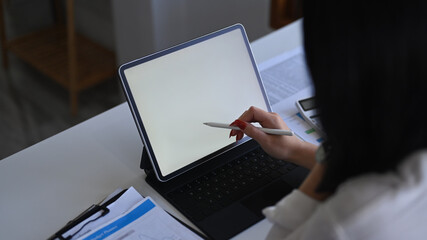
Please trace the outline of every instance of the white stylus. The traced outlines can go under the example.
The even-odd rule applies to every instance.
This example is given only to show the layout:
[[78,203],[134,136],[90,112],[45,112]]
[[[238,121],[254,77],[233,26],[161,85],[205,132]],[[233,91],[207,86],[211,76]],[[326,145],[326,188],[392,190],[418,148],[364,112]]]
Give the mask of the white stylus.
[[[293,132],[288,130],[275,129],[256,127],[260,130],[268,134],[277,135],[281,135],[292,136],[293,134]],[[212,122],[205,122],[204,124],[211,127],[222,128],[230,129],[235,130],[241,130],[236,126],[230,126],[229,124]]]

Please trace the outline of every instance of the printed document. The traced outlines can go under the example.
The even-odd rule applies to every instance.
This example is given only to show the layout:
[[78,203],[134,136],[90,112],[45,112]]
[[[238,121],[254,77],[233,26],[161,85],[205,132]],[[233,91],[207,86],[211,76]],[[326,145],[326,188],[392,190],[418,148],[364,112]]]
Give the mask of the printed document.
[[102,225],[78,239],[81,240],[162,240],[198,240],[202,238],[183,225],[167,213],[160,207],[149,197],[146,197],[125,213]]
[[285,52],[258,65],[258,68],[271,105],[274,112],[278,113],[284,120],[291,130],[295,132],[298,137],[305,141],[318,145],[325,140],[303,119],[299,113],[295,103],[298,100],[314,96],[313,87],[306,64],[304,52],[302,46],[293,50]]
[[[109,212],[107,215],[101,217],[101,212],[96,213],[63,234],[63,236],[72,236],[69,240],[74,240],[93,230],[102,224],[110,221],[114,218],[124,213],[134,206],[137,203],[144,199],[133,187],[130,187],[120,198],[108,206]],[[122,189],[119,189],[114,192],[102,202],[101,201],[100,205],[111,197],[118,193]]]

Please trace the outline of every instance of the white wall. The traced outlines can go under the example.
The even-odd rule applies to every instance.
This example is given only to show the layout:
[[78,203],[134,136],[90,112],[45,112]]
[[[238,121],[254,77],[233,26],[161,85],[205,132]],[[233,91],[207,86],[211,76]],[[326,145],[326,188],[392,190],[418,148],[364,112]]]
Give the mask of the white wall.
[[112,7],[115,29],[115,39],[118,63],[120,64],[172,46],[191,39],[236,23],[242,23],[245,27],[250,41],[254,40],[272,31],[269,26],[269,14],[270,0],[155,0],[112,0]]
[[113,20],[110,0],[75,0],[75,22],[76,28],[78,32],[102,45],[110,50],[114,51],[115,47],[114,36]]
[[151,0],[112,0],[112,10],[114,22],[115,42],[115,46],[117,63],[121,64],[148,54],[155,50],[154,41],[153,23],[151,7]]
[[[241,23],[245,26],[249,39],[252,41],[270,32],[269,22],[269,14],[270,0],[75,0],[75,17],[76,27],[79,32],[108,48],[116,51],[118,64],[126,62],[149,54],[236,23]],[[49,26],[53,23],[53,11],[50,0],[14,0],[5,2],[5,14],[7,37],[12,38]]]

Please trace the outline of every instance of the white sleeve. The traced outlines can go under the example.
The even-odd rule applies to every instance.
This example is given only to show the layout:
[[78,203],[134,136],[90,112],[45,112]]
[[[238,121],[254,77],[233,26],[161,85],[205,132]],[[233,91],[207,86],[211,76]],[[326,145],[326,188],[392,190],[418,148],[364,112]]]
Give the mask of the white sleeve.
[[280,201],[274,206],[268,207],[263,210],[264,214],[269,221],[273,223],[273,226],[268,235],[266,239],[283,239],[290,235],[306,222],[312,215],[320,203],[316,200],[311,198],[303,193],[296,188],[292,193],[288,195]]

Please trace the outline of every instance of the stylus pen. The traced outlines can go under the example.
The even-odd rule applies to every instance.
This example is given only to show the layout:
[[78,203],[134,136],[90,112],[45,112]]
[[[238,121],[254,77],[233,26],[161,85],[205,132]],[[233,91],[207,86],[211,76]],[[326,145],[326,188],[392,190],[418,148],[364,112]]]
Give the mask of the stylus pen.
[[[277,135],[281,135],[292,136],[293,134],[293,132],[292,131],[277,129],[275,129],[256,127],[260,130],[268,134]],[[212,122],[205,122],[204,124],[211,127],[222,128],[230,129],[235,130],[241,130],[236,126],[230,126],[229,124]]]

